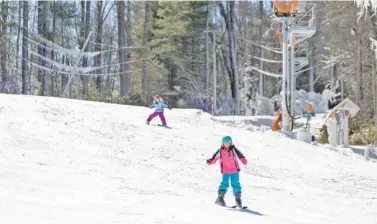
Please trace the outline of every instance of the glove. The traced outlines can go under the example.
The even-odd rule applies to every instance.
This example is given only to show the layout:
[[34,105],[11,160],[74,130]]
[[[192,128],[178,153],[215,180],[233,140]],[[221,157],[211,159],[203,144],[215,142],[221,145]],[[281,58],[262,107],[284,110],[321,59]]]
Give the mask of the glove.
[[206,160],[207,165],[210,165],[212,161],[210,160],[212,159],[207,159],[207,162]]
[[247,163],[247,159],[245,158],[241,158],[240,160],[245,166]]

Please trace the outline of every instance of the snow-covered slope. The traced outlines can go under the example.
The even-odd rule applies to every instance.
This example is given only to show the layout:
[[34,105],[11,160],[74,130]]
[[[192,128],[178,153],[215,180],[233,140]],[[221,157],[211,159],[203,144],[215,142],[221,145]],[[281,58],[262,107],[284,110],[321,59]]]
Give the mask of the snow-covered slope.
[[[173,224],[206,223],[269,224],[273,223],[350,224],[358,223],[373,224],[377,223],[377,164],[365,161],[360,158],[346,156],[311,145],[282,137],[272,132],[249,131],[227,126],[211,120],[209,115],[200,113],[196,110],[184,110],[174,109],[165,113],[168,122],[174,129],[168,129],[144,123],[151,110],[145,108],[63,99],[8,95],[0,95],[0,223],[8,224],[17,223],[75,224],[96,223],[106,224],[119,223],[131,224],[162,223]],[[220,207],[214,204],[220,179],[219,165],[209,166],[204,162],[218,149],[222,135],[232,135],[237,147],[245,154],[249,162],[246,166],[241,165],[241,182],[243,189],[243,202],[252,210],[248,212]],[[230,188],[225,200],[230,205],[234,205]],[[160,123],[157,118],[153,123]]]

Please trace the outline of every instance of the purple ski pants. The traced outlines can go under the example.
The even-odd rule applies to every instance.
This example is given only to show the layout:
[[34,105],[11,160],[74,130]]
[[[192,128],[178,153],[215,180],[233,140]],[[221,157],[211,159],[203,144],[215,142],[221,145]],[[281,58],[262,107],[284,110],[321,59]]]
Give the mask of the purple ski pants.
[[163,112],[156,112],[152,113],[147,119],[147,122],[150,122],[154,117],[159,116],[163,125],[166,125],[166,122]]

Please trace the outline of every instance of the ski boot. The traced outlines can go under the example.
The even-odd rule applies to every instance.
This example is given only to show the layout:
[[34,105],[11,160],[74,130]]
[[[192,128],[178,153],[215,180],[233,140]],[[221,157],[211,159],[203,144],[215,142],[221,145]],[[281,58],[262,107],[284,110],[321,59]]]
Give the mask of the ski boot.
[[241,192],[236,194],[235,195],[236,206],[240,208],[243,208],[242,203],[241,196]]
[[148,121],[146,121],[146,124],[149,125],[151,123]]
[[226,204],[224,198],[226,192],[224,191],[219,191],[218,194],[218,198],[217,198],[215,203],[221,206],[226,206]]

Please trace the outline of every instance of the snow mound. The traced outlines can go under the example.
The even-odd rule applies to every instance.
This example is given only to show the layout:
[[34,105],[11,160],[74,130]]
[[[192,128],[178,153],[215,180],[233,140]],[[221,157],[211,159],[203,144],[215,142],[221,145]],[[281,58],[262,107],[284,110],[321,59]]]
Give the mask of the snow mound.
[[[329,90],[325,89],[322,93],[308,92],[304,90],[301,89],[296,91],[296,114],[298,115],[302,115],[303,111],[306,111],[306,109],[309,104],[313,104],[313,111],[316,113],[325,113],[328,109],[328,102],[334,103],[336,102],[336,98],[339,97],[339,93],[335,93]],[[263,108],[274,108],[274,103],[276,102],[278,106],[282,103],[281,95],[275,95],[268,101],[264,100],[259,102],[258,107]],[[270,113],[264,113],[267,114],[272,114]]]
[[[282,224],[305,223],[327,224],[332,223],[352,224],[356,223],[375,224],[377,215],[377,184],[376,163],[365,161],[358,157],[346,156],[311,145],[283,137],[271,131],[250,131],[224,125],[210,119],[210,115],[194,110],[173,109],[164,112],[171,129],[155,126],[159,121],[154,119],[149,127],[145,121],[151,110],[147,108],[64,99],[14,95],[0,95],[0,223],[56,224],[77,223],[83,224],[104,223],[108,224],[117,223],[137,224],[144,223],[167,223],[171,224],[198,223]],[[243,212],[237,210],[219,207],[214,204],[220,179],[219,164],[208,166],[205,162],[218,148],[223,135],[231,135],[237,148],[242,151],[249,161],[246,166],[241,165],[241,181],[243,201],[251,210]],[[225,201],[230,205],[235,204],[230,188]]]
[[211,119],[219,123],[221,123],[232,127],[236,127],[242,129],[250,131],[264,131],[271,130],[272,125],[274,121],[276,118],[276,116],[217,116],[215,117],[211,117]]

